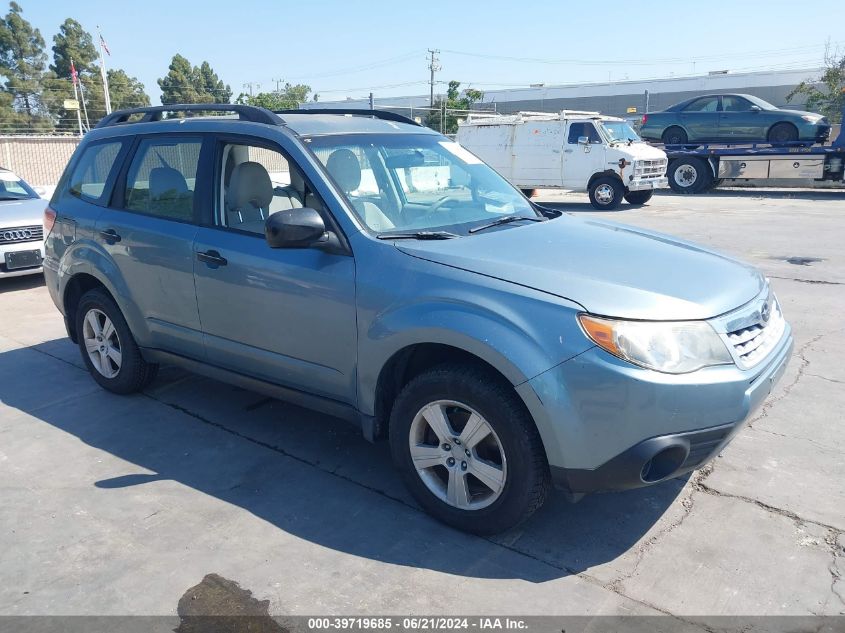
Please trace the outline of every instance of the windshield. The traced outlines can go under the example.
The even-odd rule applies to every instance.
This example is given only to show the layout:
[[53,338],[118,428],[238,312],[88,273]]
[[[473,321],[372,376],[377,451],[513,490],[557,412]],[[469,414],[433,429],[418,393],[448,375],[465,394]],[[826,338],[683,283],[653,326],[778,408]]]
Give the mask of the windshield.
[[755,105],[765,110],[777,110],[778,108],[772,104],[762,99],[752,95],[741,95],[750,101]]
[[39,198],[38,194],[33,190],[22,180],[12,173],[8,172],[0,172],[0,201],[30,199]]
[[469,230],[480,223],[488,223],[504,216],[539,217],[533,207],[512,185],[479,159],[456,143],[440,136],[408,134],[382,135],[336,135],[310,138],[306,141],[348,199],[362,221],[373,231],[382,232],[442,230],[469,236]]
[[639,136],[630,125],[627,121],[602,121],[601,125],[610,142],[620,141],[624,142],[633,141],[637,142],[641,141]]

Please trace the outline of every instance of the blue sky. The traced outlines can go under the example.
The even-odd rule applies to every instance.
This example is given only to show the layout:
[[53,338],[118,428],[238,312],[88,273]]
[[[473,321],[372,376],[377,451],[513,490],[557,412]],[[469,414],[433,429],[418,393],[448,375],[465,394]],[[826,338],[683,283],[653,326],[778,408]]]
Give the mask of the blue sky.
[[60,23],[71,16],[93,33],[99,24],[112,54],[107,63],[141,79],[155,104],[160,102],[156,79],[165,75],[173,53],[181,53],[195,65],[206,59],[237,96],[246,82],[258,82],[262,91],[272,89],[278,79],[311,85],[323,100],[365,96],[371,89],[378,97],[428,93],[427,48],[440,48],[440,80],[456,79],[480,89],[526,86],[532,83],[564,83],[688,75],[713,70],[755,70],[820,66],[828,37],[845,54],[845,1],[814,4],[808,13],[792,1],[686,3],[664,2],[608,4],[487,0],[483,2],[361,2],[328,0],[311,2],[149,0],[128,3],[120,0],[18,0],[27,19],[40,29],[49,50]]

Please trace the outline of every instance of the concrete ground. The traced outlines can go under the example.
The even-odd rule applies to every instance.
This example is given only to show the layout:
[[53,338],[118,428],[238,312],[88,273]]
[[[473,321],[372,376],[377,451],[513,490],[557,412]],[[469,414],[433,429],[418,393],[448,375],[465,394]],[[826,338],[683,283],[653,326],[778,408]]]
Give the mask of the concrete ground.
[[648,206],[596,214],[581,194],[541,193],[539,200],[578,214],[599,216],[688,238],[750,260],[769,275],[796,334],[795,355],[783,380],[749,425],[712,465],[692,476],[642,490],[592,496],[573,506],[556,494],[525,526],[491,539],[472,537],[442,526],[420,511],[398,483],[385,445],[370,445],[345,423],[210,380],[167,368],[144,394],[122,398],[100,390],[86,372],[39,278],[0,281],[0,614],[175,614],[180,600],[209,574],[214,588],[233,580],[277,614],[672,614],[682,617],[716,614],[839,614],[845,612],[845,383],[845,196],[842,192],[724,191],[697,197],[658,194]]

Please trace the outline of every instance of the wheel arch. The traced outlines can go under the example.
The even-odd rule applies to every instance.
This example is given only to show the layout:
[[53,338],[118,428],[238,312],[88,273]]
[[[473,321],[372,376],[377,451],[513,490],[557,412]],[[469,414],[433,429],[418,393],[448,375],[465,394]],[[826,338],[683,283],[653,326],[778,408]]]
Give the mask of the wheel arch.
[[592,186],[595,181],[601,178],[609,177],[613,178],[617,180],[624,186],[624,182],[622,178],[619,173],[611,169],[610,169],[594,173],[588,181],[587,186],[588,191]]

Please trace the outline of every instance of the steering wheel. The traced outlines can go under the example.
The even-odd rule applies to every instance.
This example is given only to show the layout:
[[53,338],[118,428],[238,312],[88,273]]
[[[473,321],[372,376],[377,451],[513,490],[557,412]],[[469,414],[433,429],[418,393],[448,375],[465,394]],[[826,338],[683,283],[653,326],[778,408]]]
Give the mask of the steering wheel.
[[462,200],[456,196],[452,195],[445,195],[432,204],[427,211],[427,215],[433,214],[440,210],[447,202],[461,202]]

